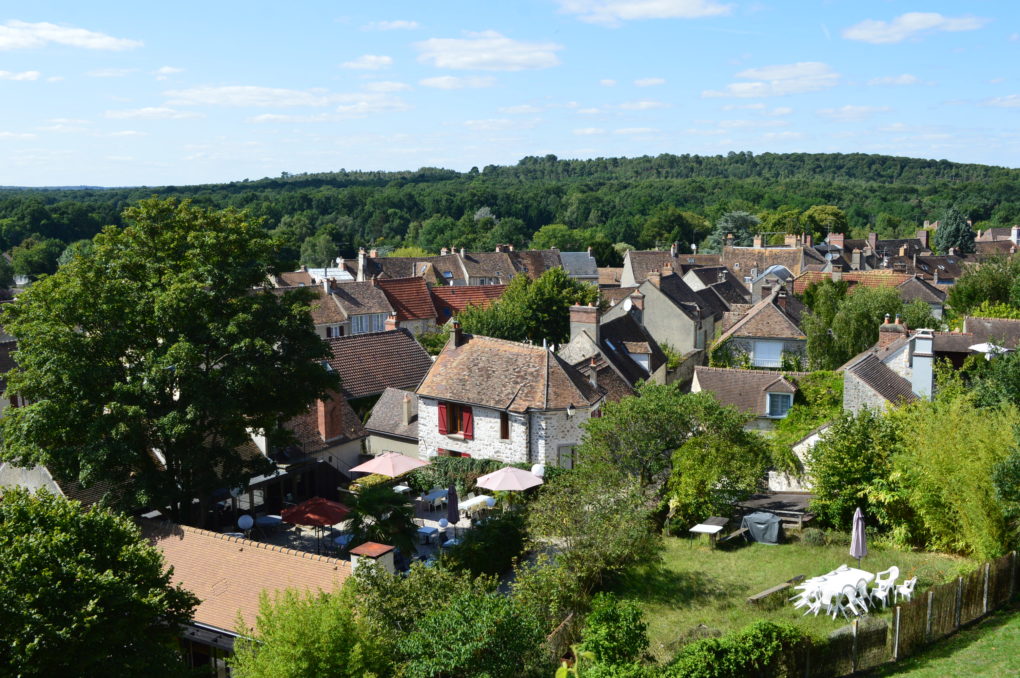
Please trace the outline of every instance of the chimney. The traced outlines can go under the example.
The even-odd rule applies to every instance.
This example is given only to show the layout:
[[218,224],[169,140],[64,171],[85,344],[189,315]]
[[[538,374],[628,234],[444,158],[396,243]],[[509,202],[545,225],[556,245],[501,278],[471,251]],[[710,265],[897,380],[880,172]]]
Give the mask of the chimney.
[[762,236],[759,234],[753,235],[753,247],[758,249],[762,248],[763,244]]
[[316,419],[318,432],[323,441],[329,441],[339,437],[342,433],[340,421],[340,408],[333,394],[329,394],[326,399],[316,400]]
[[784,237],[784,245],[788,247],[794,247],[800,245],[800,239],[798,235],[794,234],[786,234]]
[[931,222],[928,220],[924,220],[923,225],[923,229],[927,230],[931,225]]
[[440,252],[441,256],[445,256],[449,254],[449,252],[448,248],[444,247],[442,247]]
[[845,234],[839,233],[829,233],[828,237],[828,241],[829,245],[833,247],[837,247],[842,250],[844,247],[845,238]]
[[889,313],[886,313],[884,317],[884,322],[883,324],[887,325],[891,324],[891,317]]
[[930,399],[933,385],[933,331],[929,329],[919,329],[914,336],[911,348],[911,387],[914,393],[923,398]]
[[674,274],[673,268],[671,262],[667,262],[662,266],[660,270],[661,274],[661,277],[668,277]]
[[[388,331],[397,329],[397,318],[396,314],[389,314],[384,323],[384,330]],[[373,284],[375,281],[373,278]]]
[[657,288],[661,287],[661,272],[657,270],[655,271],[650,271],[647,275],[647,279],[651,284]]
[[459,251],[459,254],[461,258],[465,257],[465,248],[463,247],[461,247]]
[[906,335],[906,330],[902,325],[893,323],[889,314],[885,314],[883,325],[880,324],[878,340],[876,346],[878,348],[883,348],[903,337]]
[[678,243],[674,241],[671,245],[670,250],[670,254],[671,258],[675,258],[677,256],[678,252]]
[[920,243],[922,250],[926,250],[929,249],[929,231],[923,229],[917,230],[915,234]]
[[570,341],[572,341],[583,332],[587,332],[589,336],[598,344],[600,338],[599,334],[600,314],[597,306],[587,305],[572,305],[569,310],[570,332]]
[[366,253],[364,248],[359,248],[358,255],[358,267],[356,279],[359,282],[363,282],[365,279]]
[[644,296],[639,290],[635,289],[635,291],[627,298],[630,302],[630,307],[629,312],[639,324],[643,322]]
[[933,284],[938,285],[939,281],[938,277],[938,273],[937,266],[933,266],[935,267],[932,267],[933,273]]
[[454,319],[453,326],[453,343],[454,347],[458,347],[464,344],[464,338],[460,322],[455,320]]
[[336,266],[342,271],[346,270],[345,269],[345,260],[343,256],[341,254],[336,260]]
[[856,271],[861,269],[861,261],[862,255],[861,250],[855,248],[851,254],[851,269]]
[[495,247],[495,252],[499,253],[503,253],[507,251],[506,249],[506,245],[502,244],[497,244]]
[[907,255],[908,247],[905,243],[899,248],[899,256],[904,257]]
[[873,251],[877,251],[877,233],[873,232],[869,232],[867,239],[869,245]]
[[788,294],[785,286],[781,286],[778,290],[776,296],[776,305],[785,313],[788,309]]
[[958,249],[955,247],[950,247],[947,254],[950,256],[956,256],[958,253]]
[[895,324],[898,325],[902,325],[901,315],[898,312],[895,316]]
[[402,421],[404,426],[410,425],[412,417],[412,397],[410,393],[405,393],[402,402]]
[[725,238],[725,245],[727,246],[731,246],[733,245],[734,237],[732,233],[727,233],[726,237]]
[[843,273],[842,266],[838,264],[831,264],[831,278],[833,282],[840,282],[843,278]]
[[378,258],[378,253],[377,249],[372,248],[369,252],[369,257],[375,259],[373,258]]
[[806,247],[813,247],[813,234],[803,234],[803,245]]
[[597,389],[598,385],[597,366],[597,360],[595,356],[590,357],[590,366],[589,381],[593,388]]
[[322,282],[324,291],[328,296],[331,292],[331,289],[330,280],[326,278],[325,277]]

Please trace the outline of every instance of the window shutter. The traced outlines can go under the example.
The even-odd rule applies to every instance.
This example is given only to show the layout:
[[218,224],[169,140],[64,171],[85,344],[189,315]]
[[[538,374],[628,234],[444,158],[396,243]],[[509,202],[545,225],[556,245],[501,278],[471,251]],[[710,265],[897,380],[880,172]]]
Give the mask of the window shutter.
[[468,440],[473,440],[473,417],[472,408],[468,407],[462,407],[462,426],[464,438]]
[[507,412],[500,412],[500,438],[505,440],[509,439],[510,435],[509,428],[509,416]]
[[438,408],[439,415],[438,424],[439,433],[444,435],[448,434],[448,408],[446,403],[439,403]]

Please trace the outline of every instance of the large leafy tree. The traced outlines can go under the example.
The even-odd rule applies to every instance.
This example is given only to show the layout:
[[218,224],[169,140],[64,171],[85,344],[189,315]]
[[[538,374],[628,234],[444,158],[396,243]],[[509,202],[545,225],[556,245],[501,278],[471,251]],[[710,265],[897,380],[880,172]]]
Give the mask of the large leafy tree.
[[99,677],[125,675],[163,677],[188,675],[175,643],[181,625],[189,621],[198,599],[173,584],[159,552],[145,542],[131,520],[95,506],[86,512],[79,504],[42,492],[33,496],[23,489],[7,489],[0,500],[0,675],[44,678],[62,676]]
[[948,208],[943,213],[939,221],[939,225],[935,232],[933,243],[938,252],[942,254],[948,253],[950,248],[955,248],[961,253],[966,254],[975,252],[975,233],[963,214],[954,208]]
[[802,224],[807,232],[812,234],[820,242],[829,233],[842,233],[846,232],[848,225],[846,214],[838,207],[831,205],[816,205],[805,210],[801,217]]
[[[7,411],[0,425],[4,442],[0,458],[22,465],[45,464],[61,475],[88,483],[98,478],[130,483],[141,502],[166,508],[176,521],[201,521],[203,503],[217,487],[233,487],[258,468],[238,455],[237,448],[249,439],[251,430],[275,431],[279,422],[301,413],[337,382],[320,364],[329,349],[314,333],[303,291],[280,295],[259,291],[272,267],[275,246],[258,225],[236,210],[208,211],[182,201],[149,199],[125,212],[126,228],[109,227],[96,237],[93,249],[75,257],[53,275],[36,283],[4,311],[2,325],[19,339],[18,367],[8,374],[8,389],[29,401],[29,406]],[[191,504],[199,498],[197,516]]]
[[[807,338],[807,354],[812,369],[834,370],[855,355],[875,344],[878,339],[879,328],[886,315],[893,317],[904,312],[905,306],[894,288],[869,288],[860,286],[848,294],[844,284],[825,281],[820,284],[811,286],[805,296],[811,310],[803,316],[802,326]],[[930,317],[930,310],[926,318],[923,307],[913,306],[909,308],[911,321],[931,328],[938,327],[937,321]]]
[[985,303],[994,305],[1001,304],[1010,305],[1015,308],[1020,308],[1020,259],[1015,257],[1009,260],[1002,258],[994,258],[984,262],[979,266],[968,268],[949,290],[947,302],[957,315],[967,315]]
[[526,275],[515,276],[501,298],[488,307],[469,307],[457,316],[465,332],[475,334],[538,344],[544,341],[554,344],[565,343],[569,338],[569,307],[574,304],[598,304],[598,288],[570,278],[563,269],[558,267],[549,270],[533,281]]
[[714,228],[705,241],[705,252],[721,252],[726,243],[727,236],[733,235],[732,244],[738,246],[752,246],[753,236],[757,231],[761,221],[757,216],[745,211],[731,211],[723,214],[717,221]]

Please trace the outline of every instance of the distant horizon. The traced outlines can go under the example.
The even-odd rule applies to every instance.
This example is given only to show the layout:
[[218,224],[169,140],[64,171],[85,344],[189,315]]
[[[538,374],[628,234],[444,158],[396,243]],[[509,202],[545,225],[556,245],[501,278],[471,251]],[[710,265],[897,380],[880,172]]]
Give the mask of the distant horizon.
[[1010,167],[1020,164],[1020,77],[1013,66],[1020,56],[1020,6],[1000,0],[972,3],[930,0],[909,8],[881,0],[759,3],[755,0],[537,0],[484,4],[462,0],[424,5],[406,0],[372,4],[309,2],[245,6],[182,0],[169,11],[143,3],[94,5],[54,0],[11,8],[0,16],[0,151],[0,184],[19,187],[204,185],[354,166],[382,172],[429,165],[466,171],[473,166],[512,164],[517,157],[553,154],[564,158],[631,157],[664,153],[714,155],[730,151],[888,154]]

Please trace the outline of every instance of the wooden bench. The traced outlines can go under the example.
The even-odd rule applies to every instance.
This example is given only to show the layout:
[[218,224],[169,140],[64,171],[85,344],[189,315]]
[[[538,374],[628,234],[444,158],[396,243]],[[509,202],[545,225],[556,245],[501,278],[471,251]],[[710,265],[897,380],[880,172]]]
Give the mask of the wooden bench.
[[747,603],[751,606],[766,610],[781,607],[787,596],[786,594],[791,587],[804,580],[805,575],[799,575],[783,583],[765,590],[747,598]]
[[720,543],[724,543],[745,535],[750,531],[746,528],[741,528],[734,531],[729,534],[720,541]]

